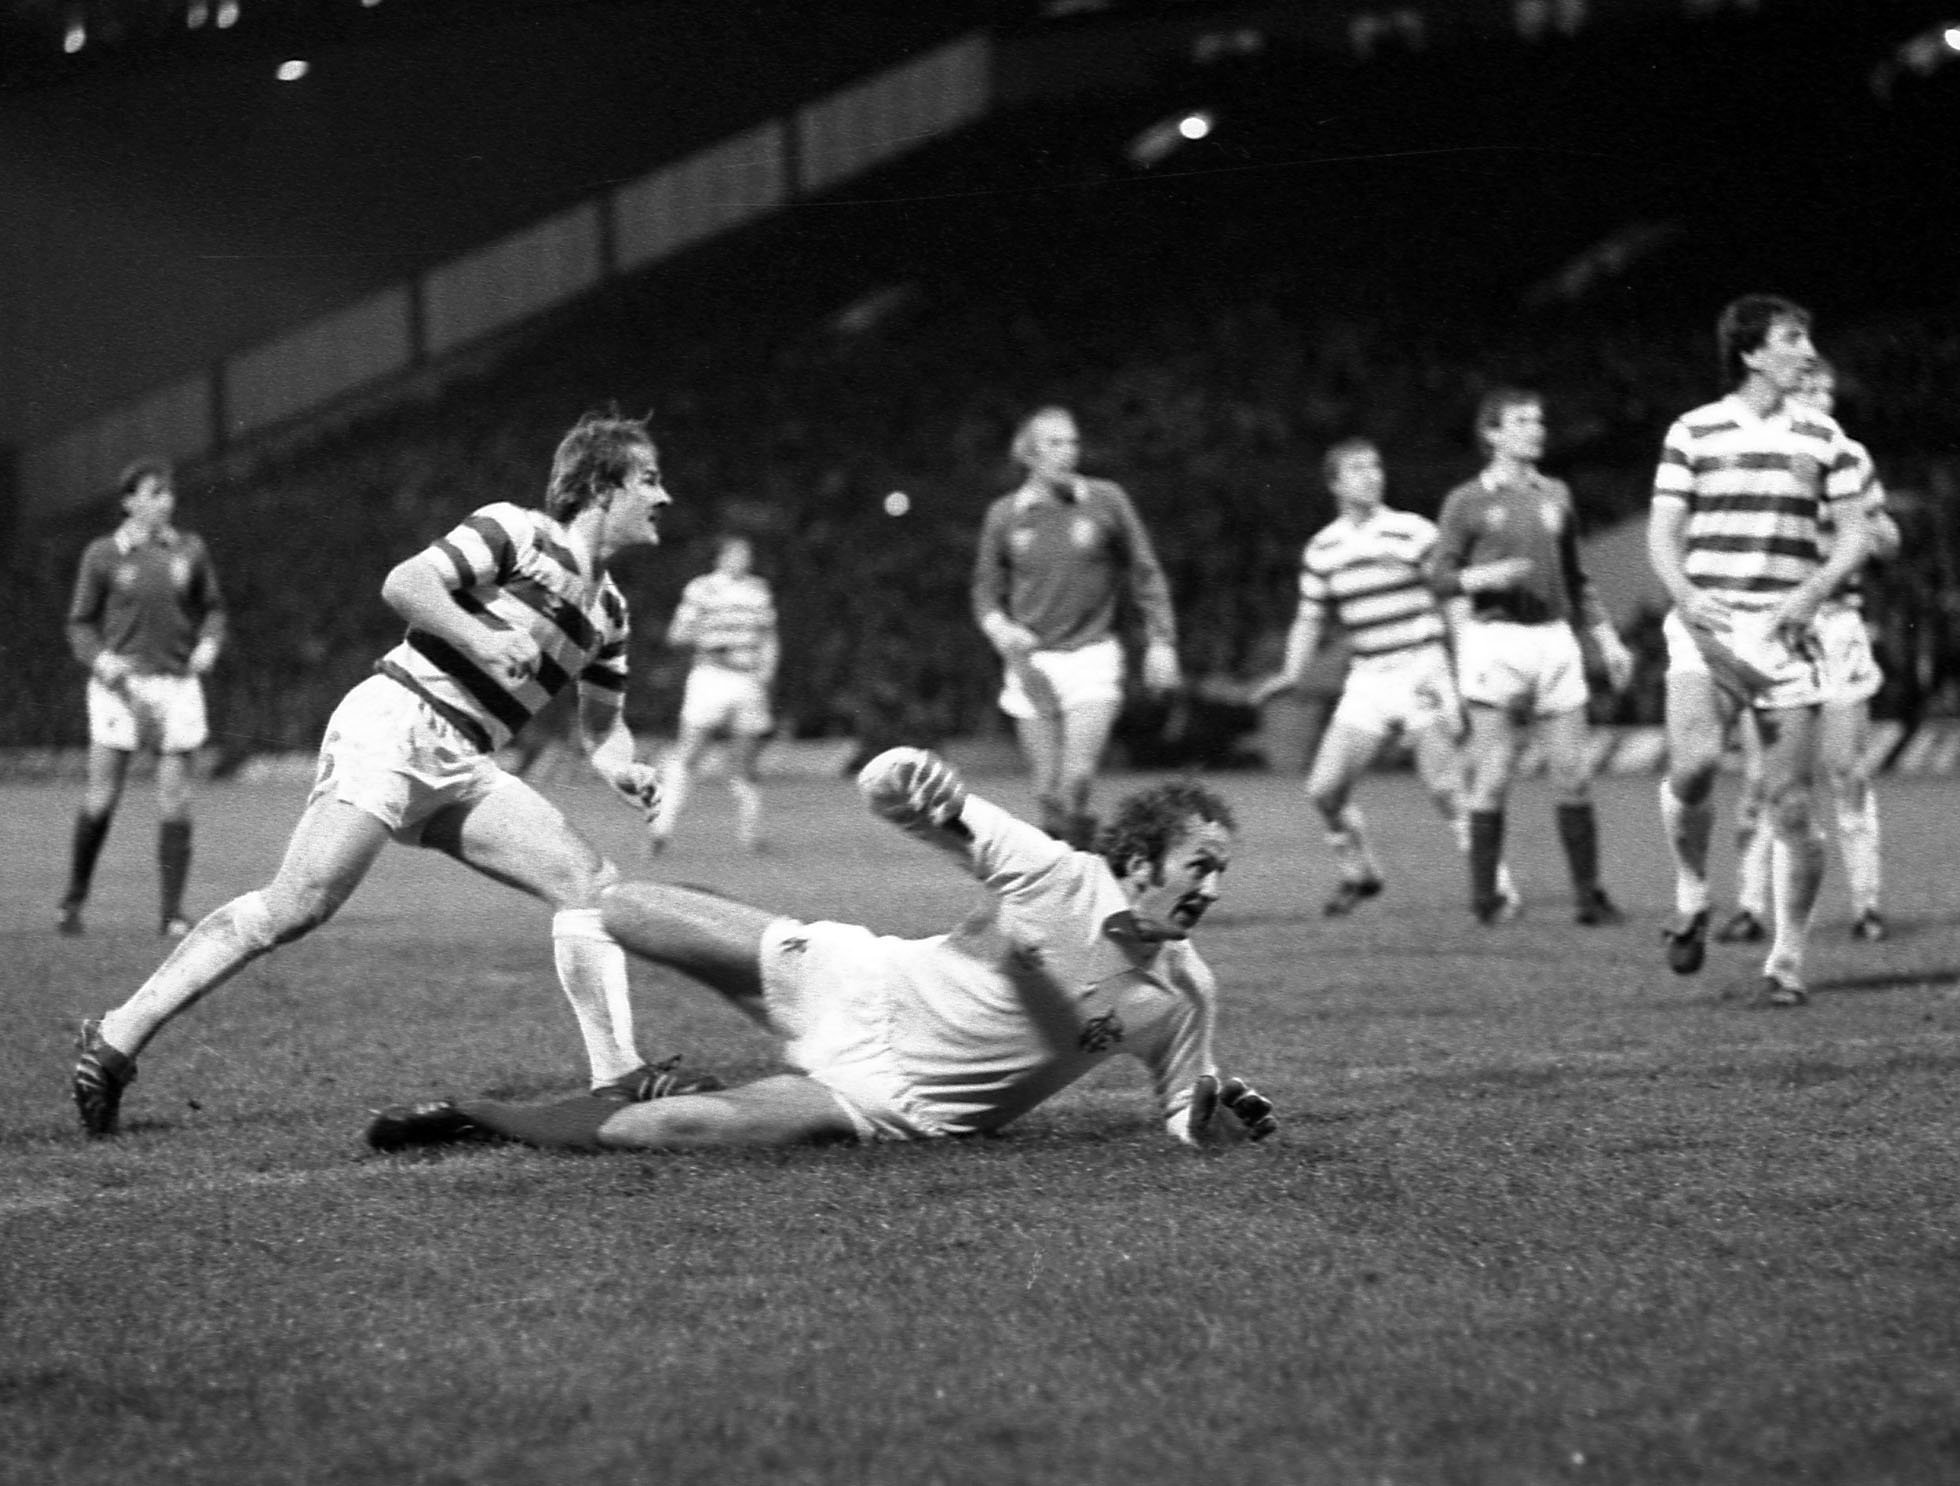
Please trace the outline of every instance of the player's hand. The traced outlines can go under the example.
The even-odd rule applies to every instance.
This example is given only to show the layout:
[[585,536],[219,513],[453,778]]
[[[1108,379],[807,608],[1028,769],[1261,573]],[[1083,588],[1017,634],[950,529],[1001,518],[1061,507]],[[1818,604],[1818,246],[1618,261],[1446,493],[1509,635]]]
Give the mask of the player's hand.
[[1730,610],[1722,601],[1705,591],[1696,588],[1685,601],[1677,603],[1676,610],[1683,622],[1691,629],[1717,636],[1725,635],[1730,627]]
[[1146,646],[1143,664],[1143,680],[1147,690],[1159,693],[1176,691],[1181,685],[1181,672],[1175,646],[1163,641],[1155,641]]
[[1207,1137],[1218,1109],[1223,1108],[1237,1119],[1252,1141],[1262,1140],[1277,1132],[1278,1123],[1272,1102],[1235,1076],[1221,1081],[1216,1074],[1201,1075],[1194,1085],[1187,1115],[1190,1135],[1194,1142],[1202,1143]]
[[1530,577],[1536,568],[1532,558],[1512,555],[1464,568],[1458,578],[1462,590],[1469,593],[1498,592],[1518,585]]
[[215,666],[219,653],[219,645],[209,637],[198,640],[188,659],[188,668],[194,676],[204,676]]
[[936,753],[920,748],[898,747],[880,753],[859,770],[858,785],[874,813],[903,829],[920,826],[944,827],[958,820],[966,802],[966,788],[958,771]]
[[1609,691],[1616,694],[1624,691],[1632,679],[1635,663],[1630,651],[1610,624],[1599,624],[1592,632]]
[[529,635],[519,630],[485,630],[474,647],[476,657],[492,675],[509,684],[521,683],[533,678],[542,657],[539,648]]
[[612,764],[600,767],[599,771],[608,785],[628,803],[640,812],[645,823],[652,827],[661,802],[661,788],[657,766],[633,760],[623,764]]
[[116,689],[132,674],[132,664],[126,657],[106,649],[98,653],[91,667],[94,678],[107,688]]
[[1039,646],[1039,639],[1032,630],[997,612],[989,615],[982,627],[989,641],[1004,659],[1014,663],[1023,660]]

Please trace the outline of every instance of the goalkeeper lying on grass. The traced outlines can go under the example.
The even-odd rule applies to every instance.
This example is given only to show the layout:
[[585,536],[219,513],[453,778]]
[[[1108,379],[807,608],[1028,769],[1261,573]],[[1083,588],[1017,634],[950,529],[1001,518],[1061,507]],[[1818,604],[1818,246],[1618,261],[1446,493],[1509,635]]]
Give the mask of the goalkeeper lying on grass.
[[1222,1106],[1257,1140],[1278,1128],[1270,1102],[1236,1078],[1221,1077],[1211,1055],[1215,979],[1187,938],[1219,893],[1235,826],[1226,803],[1197,783],[1163,783],[1128,796],[1103,832],[1101,854],[1075,851],[966,790],[958,772],[932,752],[900,747],[873,758],[857,780],[874,813],[958,858],[989,891],[990,899],[947,935],[905,940],[837,922],[803,922],[701,891],[647,882],[618,883],[601,896],[604,925],[628,950],[707,984],[784,1042],[784,1058],[796,1071],[731,1089],[675,1095],[627,1106],[586,1095],[538,1105],[479,1100],[392,1107],[376,1114],[366,1138],[379,1150],[493,1138],[580,1149],[679,1149],[950,1136],[997,1130],[1119,1052],[1138,1058],[1150,1071],[1161,1116],[1174,1139],[1202,1143]]

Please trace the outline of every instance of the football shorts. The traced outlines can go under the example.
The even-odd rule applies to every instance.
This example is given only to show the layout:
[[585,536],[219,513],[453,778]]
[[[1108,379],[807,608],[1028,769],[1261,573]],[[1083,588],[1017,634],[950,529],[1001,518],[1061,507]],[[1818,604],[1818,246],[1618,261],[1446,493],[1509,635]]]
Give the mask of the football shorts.
[[202,683],[194,676],[130,674],[112,687],[92,677],[88,684],[86,703],[91,744],[126,752],[150,747],[164,753],[185,753],[203,746],[209,735]]
[[686,680],[679,719],[684,728],[706,732],[724,732],[739,736],[762,736],[774,727],[767,690],[756,675],[710,664],[698,664],[691,669]]
[[904,1071],[891,1046],[892,1011],[883,976],[865,973],[877,958],[874,934],[860,926],[831,922],[804,922],[784,917],[764,930],[760,954],[765,1010],[771,1029],[784,1040],[785,1061],[832,1093],[865,1141],[929,1138],[948,1133]]
[[1441,645],[1423,645],[1377,657],[1354,657],[1329,725],[1346,727],[1369,737],[1385,738],[1398,730],[1410,736],[1443,722],[1453,734],[1461,730],[1461,708],[1447,651]]
[[1672,609],[1663,621],[1670,676],[1706,676],[1728,694],[1759,710],[1771,711],[1818,705],[1824,696],[1822,649],[1813,632],[1809,643],[1792,646],[1773,630],[1769,610],[1731,609],[1728,629],[1718,635],[1692,629]]
[[451,806],[469,806],[519,782],[412,691],[385,675],[374,675],[352,688],[330,717],[318,757],[315,780],[308,802],[331,796],[378,819],[398,842],[418,845],[423,826],[436,813]]
[[1522,720],[1552,717],[1584,709],[1590,696],[1580,644],[1572,626],[1563,622],[1528,624],[1502,620],[1472,619],[1461,625],[1457,638],[1457,682],[1463,702],[1494,707]]
[[1007,665],[998,704],[1007,715],[1021,719],[1061,714],[1084,706],[1121,703],[1123,684],[1123,653],[1120,643],[1112,636],[1075,650],[1033,650],[1022,662]]
[[1846,705],[1869,701],[1879,691],[1883,679],[1862,611],[1844,604],[1827,604],[1818,614],[1816,624],[1822,656],[1824,705]]

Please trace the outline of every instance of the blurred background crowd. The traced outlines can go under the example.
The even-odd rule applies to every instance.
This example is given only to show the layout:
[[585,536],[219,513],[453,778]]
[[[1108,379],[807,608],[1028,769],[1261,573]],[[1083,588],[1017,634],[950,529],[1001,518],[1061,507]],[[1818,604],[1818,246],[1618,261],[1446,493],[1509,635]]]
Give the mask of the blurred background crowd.
[[[1112,88],[1027,98],[866,177],[592,295],[470,365],[180,472],[180,521],[211,544],[234,616],[233,645],[209,685],[220,768],[265,751],[311,750],[330,707],[397,636],[376,590],[388,566],[485,501],[537,499],[556,435],[588,406],[651,414],[676,502],[665,547],[621,566],[637,621],[633,726],[671,732],[686,661],[658,640],[686,577],[708,566],[710,537],[729,527],[751,535],[784,617],[779,709],[784,735],[926,742],[998,732],[995,666],[967,611],[967,581],[981,510],[1015,478],[1006,454],[1013,424],[1041,402],[1071,406],[1086,434],[1085,469],[1124,484],[1153,534],[1174,588],[1191,699],[1132,707],[1117,735],[1132,762],[1240,762],[1253,723],[1231,688],[1273,667],[1293,606],[1300,546],[1334,512],[1317,470],[1330,441],[1365,433],[1384,449],[1392,503],[1427,513],[1480,462],[1468,425],[1480,394],[1505,383],[1542,391],[1554,439],[1546,468],[1571,481],[1589,537],[1640,520],[1665,425],[1720,388],[1711,328],[1722,302],[1744,291],[1783,292],[1815,309],[1819,345],[1840,367],[1841,421],[1873,450],[1906,537],[1902,556],[1874,573],[1871,608],[1886,683],[1876,714],[1909,722],[1960,713],[1960,327],[1949,237],[1954,78],[1882,73],[1885,48],[1925,19],[1886,5],[1762,2],[1656,14],[1643,23],[1432,43],[1404,24],[1351,34],[1344,50],[1271,43],[1232,5],[1234,48]],[[12,530],[0,584],[0,748],[74,746],[84,738],[80,676],[60,636],[77,554],[115,519],[108,499]],[[1659,721],[1661,649],[1634,542],[1592,548],[1641,667],[1629,692],[1599,707],[1602,721]],[[1091,43],[1122,7],[1082,6],[1076,15],[1017,13],[1018,27],[1065,26]],[[1150,126],[1203,110],[1212,132],[1168,149]]]

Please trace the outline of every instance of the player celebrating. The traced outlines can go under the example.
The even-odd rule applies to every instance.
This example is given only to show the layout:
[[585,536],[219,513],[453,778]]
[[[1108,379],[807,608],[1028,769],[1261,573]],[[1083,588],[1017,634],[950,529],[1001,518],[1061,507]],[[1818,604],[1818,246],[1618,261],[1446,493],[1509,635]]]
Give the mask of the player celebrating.
[[85,1021],[72,1089],[86,1134],[111,1135],[139,1053],[161,1027],[254,959],[324,923],[348,898],[389,840],[430,847],[551,903],[555,963],[584,1038],[594,1084],[607,1098],[648,1098],[675,1083],[648,1068],[635,1050],[624,953],[600,920],[599,893],[618,873],[543,796],[496,764],[493,754],[564,686],[577,682],[583,740],[595,771],[635,806],[650,812],[657,794],[655,769],[637,762],[622,717],[628,619],[625,603],[604,566],[618,552],[657,542],[659,511],[670,503],[644,422],[593,414],[573,426],[557,447],[543,510],[502,503],[483,506],[443,538],[389,571],[381,595],[408,626],[407,635],[339,705],[327,725],[316,782],[273,880],[208,914],[134,995],[99,1021]]
[[694,659],[684,689],[677,746],[661,771],[661,801],[652,826],[650,844],[656,854],[667,846],[688,793],[692,773],[708,745],[719,735],[727,737],[729,786],[736,805],[738,842],[747,850],[759,849],[761,842],[757,765],[761,744],[773,727],[768,694],[780,659],[776,615],[769,585],[752,571],[753,553],[749,539],[729,533],[717,539],[715,569],[687,583],[667,635],[670,644],[691,647]]
[[1122,704],[1123,654],[1114,629],[1119,599],[1126,585],[1145,626],[1144,682],[1151,691],[1172,691],[1180,684],[1175,625],[1168,587],[1146,532],[1122,487],[1077,473],[1081,438],[1068,410],[1049,406],[1031,415],[1016,434],[1011,451],[1028,472],[1024,485],[992,503],[984,519],[973,573],[972,604],[977,622],[1003,660],[1005,678],[999,706],[1011,717],[1031,768],[1043,829],[1078,846],[1087,846],[1097,824],[1088,809],[1094,778]]
[[[1880,908],[1881,876],[1878,806],[1868,754],[1871,700],[1883,682],[1863,615],[1862,568],[1819,608],[1817,622],[1825,689],[1820,711],[1818,751],[1835,807],[1838,841],[1853,909],[1852,938],[1868,941],[1883,940],[1887,928]],[[1757,942],[1767,937],[1772,841],[1764,788],[1764,749],[1754,710],[1743,708],[1738,721],[1744,760],[1743,783],[1738,806],[1738,910],[1715,934],[1723,942]],[[1867,449],[1855,440],[1846,441],[1860,469],[1869,558],[1890,559],[1900,548],[1900,531],[1885,509],[1885,494]],[[1832,415],[1835,403],[1835,372],[1821,359],[1791,394],[1791,401]]]
[[[1804,1005],[1803,957],[1824,867],[1824,849],[1813,828],[1811,797],[1824,683],[1817,618],[1820,607],[1864,561],[1867,542],[1862,470],[1833,418],[1792,398],[1816,363],[1807,310],[1775,296],[1749,294],[1725,306],[1716,329],[1729,395],[1677,418],[1666,435],[1654,485],[1648,544],[1651,564],[1675,604],[1663,624],[1668,650],[1666,720],[1669,766],[1660,791],[1660,810],[1677,871],[1676,920],[1666,933],[1666,959],[1675,973],[1692,974],[1703,965],[1709,922],[1707,857],[1714,816],[1712,792],[1727,729],[1743,706],[1754,708],[1764,736],[1764,786],[1773,823],[1774,937],[1757,1000],[1772,1008]],[[1837,531],[1826,554],[1820,535],[1826,524]]]
[[82,556],[67,620],[70,648],[89,673],[87,704],[89,728],[86,794],[74,825],[69,882],[57,922],[63,935],[78,935],[94,869],[121,797],[132,757],[142,746],[155,748],[161,932],[179,938],[189,929],[181,908],[192,857],[189,760],[209,735],[201,677],[216,663],[225,634],[226,612],[210,555],[201,539],[172,525],[175,497],[172,469],[163,461],[147,459],[131,464],[120,477],[125,519],[113,533],[89,543]]
[[1220,892],[1234,829],[1226,803],[1196,783],[1164,783],[1126,798],[1103,836],[1101,855],[1074,851],[968,791],[944,759],[906,747],[878,755],[860,772],[859,785],[877,814],[959,859],[990,892],[988,902],[951,932],[919,941],[877,935],[853,924],[799,921],[695,890],[641,882],[614,885],[601,894],[606,927],[635,953],[700,980],[780,1039],[795,1073],[628,1109],[586,1096],[542,1105],[446,1101],[379,1111],[366,1136],[379,1150],[492,1137],[570,1148],[670,1149],[955,1136],[998,1130],[1118,1052],[1135,1056],[1150,1070],[1159,1114],[1174,1139],[1197,1143],[1221,1103],[1258,1139],[1277,1128],[1270,1102],[1235,1078],[1221,1080],[1210,1051],[1216,980],[1187,938]]
[[[1349,636],[1353,658],[1339,702],[1321,738],[1305,789],[1323,819],[1339,876],[1336,890],[1323,907],[1328,916],[1342,916],[1381,892],[1384,885],[1360,809],[1349,800],[1354,785],[1391,735],[1400,732],[1411,741],[1419,776],[1466,851],[1469,836],[1463,806],[1463,762],[1457,746],[1463,717],[1451,673],[1444,618],[1426,576],[1438,533],[1434,524],[1419,515],[1385,506],[1382,458],[1373,442],[1355,437],[1333,445],[1323,457],[1323,471],[1340,514],[1310,540],[1303,552],[1297,609],[1280,671],[1254,687],[1249,698],[1255,707],[1301,682],[1331,621]],[[1510,915],[1519,911],[1520,900],[1501,861],[1494,886]]]
[[1481,474],[1450,492],[1443,503],[1434,578],[1437,593],[1469,611],[1456,627],[1458,684],[1470,716],[1469,870],[1472,912],[1487,923],[1503,910],[1496,874],[1504,836],[1506,798],[1529,727],[1537,726],[1557,799],[1556,819],[1574,890],[1576,923],[1592,926],[1621,922],[1622,916],[1599,883],[1597,820],[1590,793],[1592,762],[1586,713],[1589,689],[1578,629],[1587,631],[1613,690],[1626,686],[1633,664],[1580,566],[1574,508],[1568,486],[1538,470],[1547,438],[1542,399],[1534,392],[1505,388],[1483,397],[1474,425],[1489,458]]

